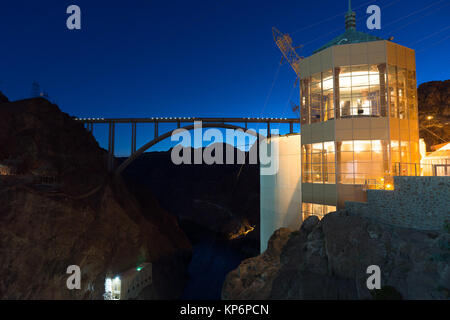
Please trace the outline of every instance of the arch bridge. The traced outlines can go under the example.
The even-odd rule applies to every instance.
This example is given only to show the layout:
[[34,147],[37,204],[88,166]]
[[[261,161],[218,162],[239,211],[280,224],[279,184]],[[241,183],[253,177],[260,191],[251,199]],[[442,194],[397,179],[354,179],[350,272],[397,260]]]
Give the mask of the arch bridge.
[[[174,131],[178,129],[192,130],[196,128],[194,122],[201,122],[203,128],[223,128],[236,130],[241,129],[252,135],[256,136],[258,140],[263,136],[252,130],[247,131],[249,123],[265,124],[267,127],[267,136],[270,137],[271,128],[271,124],[277,124],[284,123],[289,124],[289,132],[294,134],[294,124],[300,124],[299,118],[214,118],[192,117],[153,117],[151,118],[111,118],[107,119],[103,118],[73,118],[77,121],[83,123],[86,128],[89,132],[93,133],[95,124],[108,124],[109,128],[108,143],[108,170],[117,174],[121,173],[124,169],[140,155],[157,143],[171,136]],[[114,168],[115,128],[117,123],[131,125],[131,154],[118,168]],[[138,149],[136,148],[137,123],[149,123],[154,125],[154,135],[153,139]],[[171,123],[176,124],[176,128],[165,133],[159,134],[159,123]],[[237,124],[245,124],[243,126]]]

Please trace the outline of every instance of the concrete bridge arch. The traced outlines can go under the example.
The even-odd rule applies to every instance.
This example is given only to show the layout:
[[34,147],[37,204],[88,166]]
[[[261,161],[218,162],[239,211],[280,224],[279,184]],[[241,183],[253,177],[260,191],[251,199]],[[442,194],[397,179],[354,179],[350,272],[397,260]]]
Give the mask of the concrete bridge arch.
[[[188,130],[192,130],[198,128],[195,124],[186,126],[174,129],[155,138],[150,141],[137,150],[132,154],[115,170],[115,174],[120,174],[129,165],[137,158],[147,150],[156,144],[165,139],[171,136],[176,131],[181,129]],[[259,141],[266,138],[265,136],[258,133],[252,129],[247,130],[246,128],[239,126],[231,124],[221,123],[202,123],[201,128],[221,128],[237,130],[241,130],[248,134],[255,136]]]

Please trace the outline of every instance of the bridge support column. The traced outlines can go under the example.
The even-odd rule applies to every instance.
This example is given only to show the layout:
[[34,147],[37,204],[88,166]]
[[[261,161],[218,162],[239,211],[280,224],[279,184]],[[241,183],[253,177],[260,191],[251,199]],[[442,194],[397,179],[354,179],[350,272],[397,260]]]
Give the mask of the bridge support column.
[[131,143],[131,154],[135,153],[136,151],[136,122],[132,122],[132,126]]
[[107,166],[109,171],[112,172],[114,169],[114,156],[115,136],[115,124],[114,122],[110,122],[109,125],[109,135],[108,158],[108,162]]
[[270,126],[270,122],[267,122],[267,137],[270,138],[271,136],[271,134],[270,129],[271,131]]
[[292,135],[293,131],[293,123],[292,122],[288,123],[290,124],[290,132]]
[[160,123],[156,122],[155,121],[154,128],[154,139],[155,139],[159,136],[158,133],[158,124]]

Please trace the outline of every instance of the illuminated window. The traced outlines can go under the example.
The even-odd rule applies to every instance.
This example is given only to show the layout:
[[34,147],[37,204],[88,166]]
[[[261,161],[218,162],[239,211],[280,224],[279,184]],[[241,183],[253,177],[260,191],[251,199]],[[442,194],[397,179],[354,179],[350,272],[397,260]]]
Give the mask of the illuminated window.
[[333,141],[302,145],[302,181],[305,183],[323,183],[332,184],[336,183],[335,174],[335,145]]
[[121,296],[121,280],[118,276],[113,279],[109,278],[105,278],[105,291],[104,296],[103,294],[105,300],[120,300]]
[[338,165],[340,169],[338,176],[338,183],[345,184],[366,184],[368,179],[374,179],[378,180],[383,179],[388,172],[389,152],[389,148],[388,141],[376,140],[348,140],[348,141],[337,142],[338,152]]
[[312,215],[314,215],[321,219],[323,218],[323,216],[331,212],[335,212],[336,210],[336,206],[332,206],[313,203],[308,203],[304,202],[303,204],[302,202],[302,212],[303,220]]
[[329,120],[334,118],[335,113],[334,108],[333,77],[333,73],[331,69],[327,70],[327,71],[316,73],[309,78],[301,79],[301,124],[307,124]]
[[336,79],[339,84],[339,89],[336,95],[336,102],[339,102],[339,117],[372,116],[386,116],[385,74],[385,63],[378,65],[365,65],[343,66],[335,69],[335,75]]

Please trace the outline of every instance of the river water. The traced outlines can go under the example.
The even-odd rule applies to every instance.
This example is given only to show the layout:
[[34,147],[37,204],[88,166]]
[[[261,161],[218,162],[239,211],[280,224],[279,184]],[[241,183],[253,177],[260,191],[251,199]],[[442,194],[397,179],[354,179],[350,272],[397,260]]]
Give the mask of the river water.
[[242,261],[254,255],[249,253],[244,253],[242,249],[243,245],[243,241],[233,241],[222,239],[219,237],[209,234],[199,237],[197,233],[195,239],[190,238],[193,248],[192,258],[188,267],[188,280],[181,299],[186,300],[220,300],[222,287],[226,276],[229,272],[237,268]]

